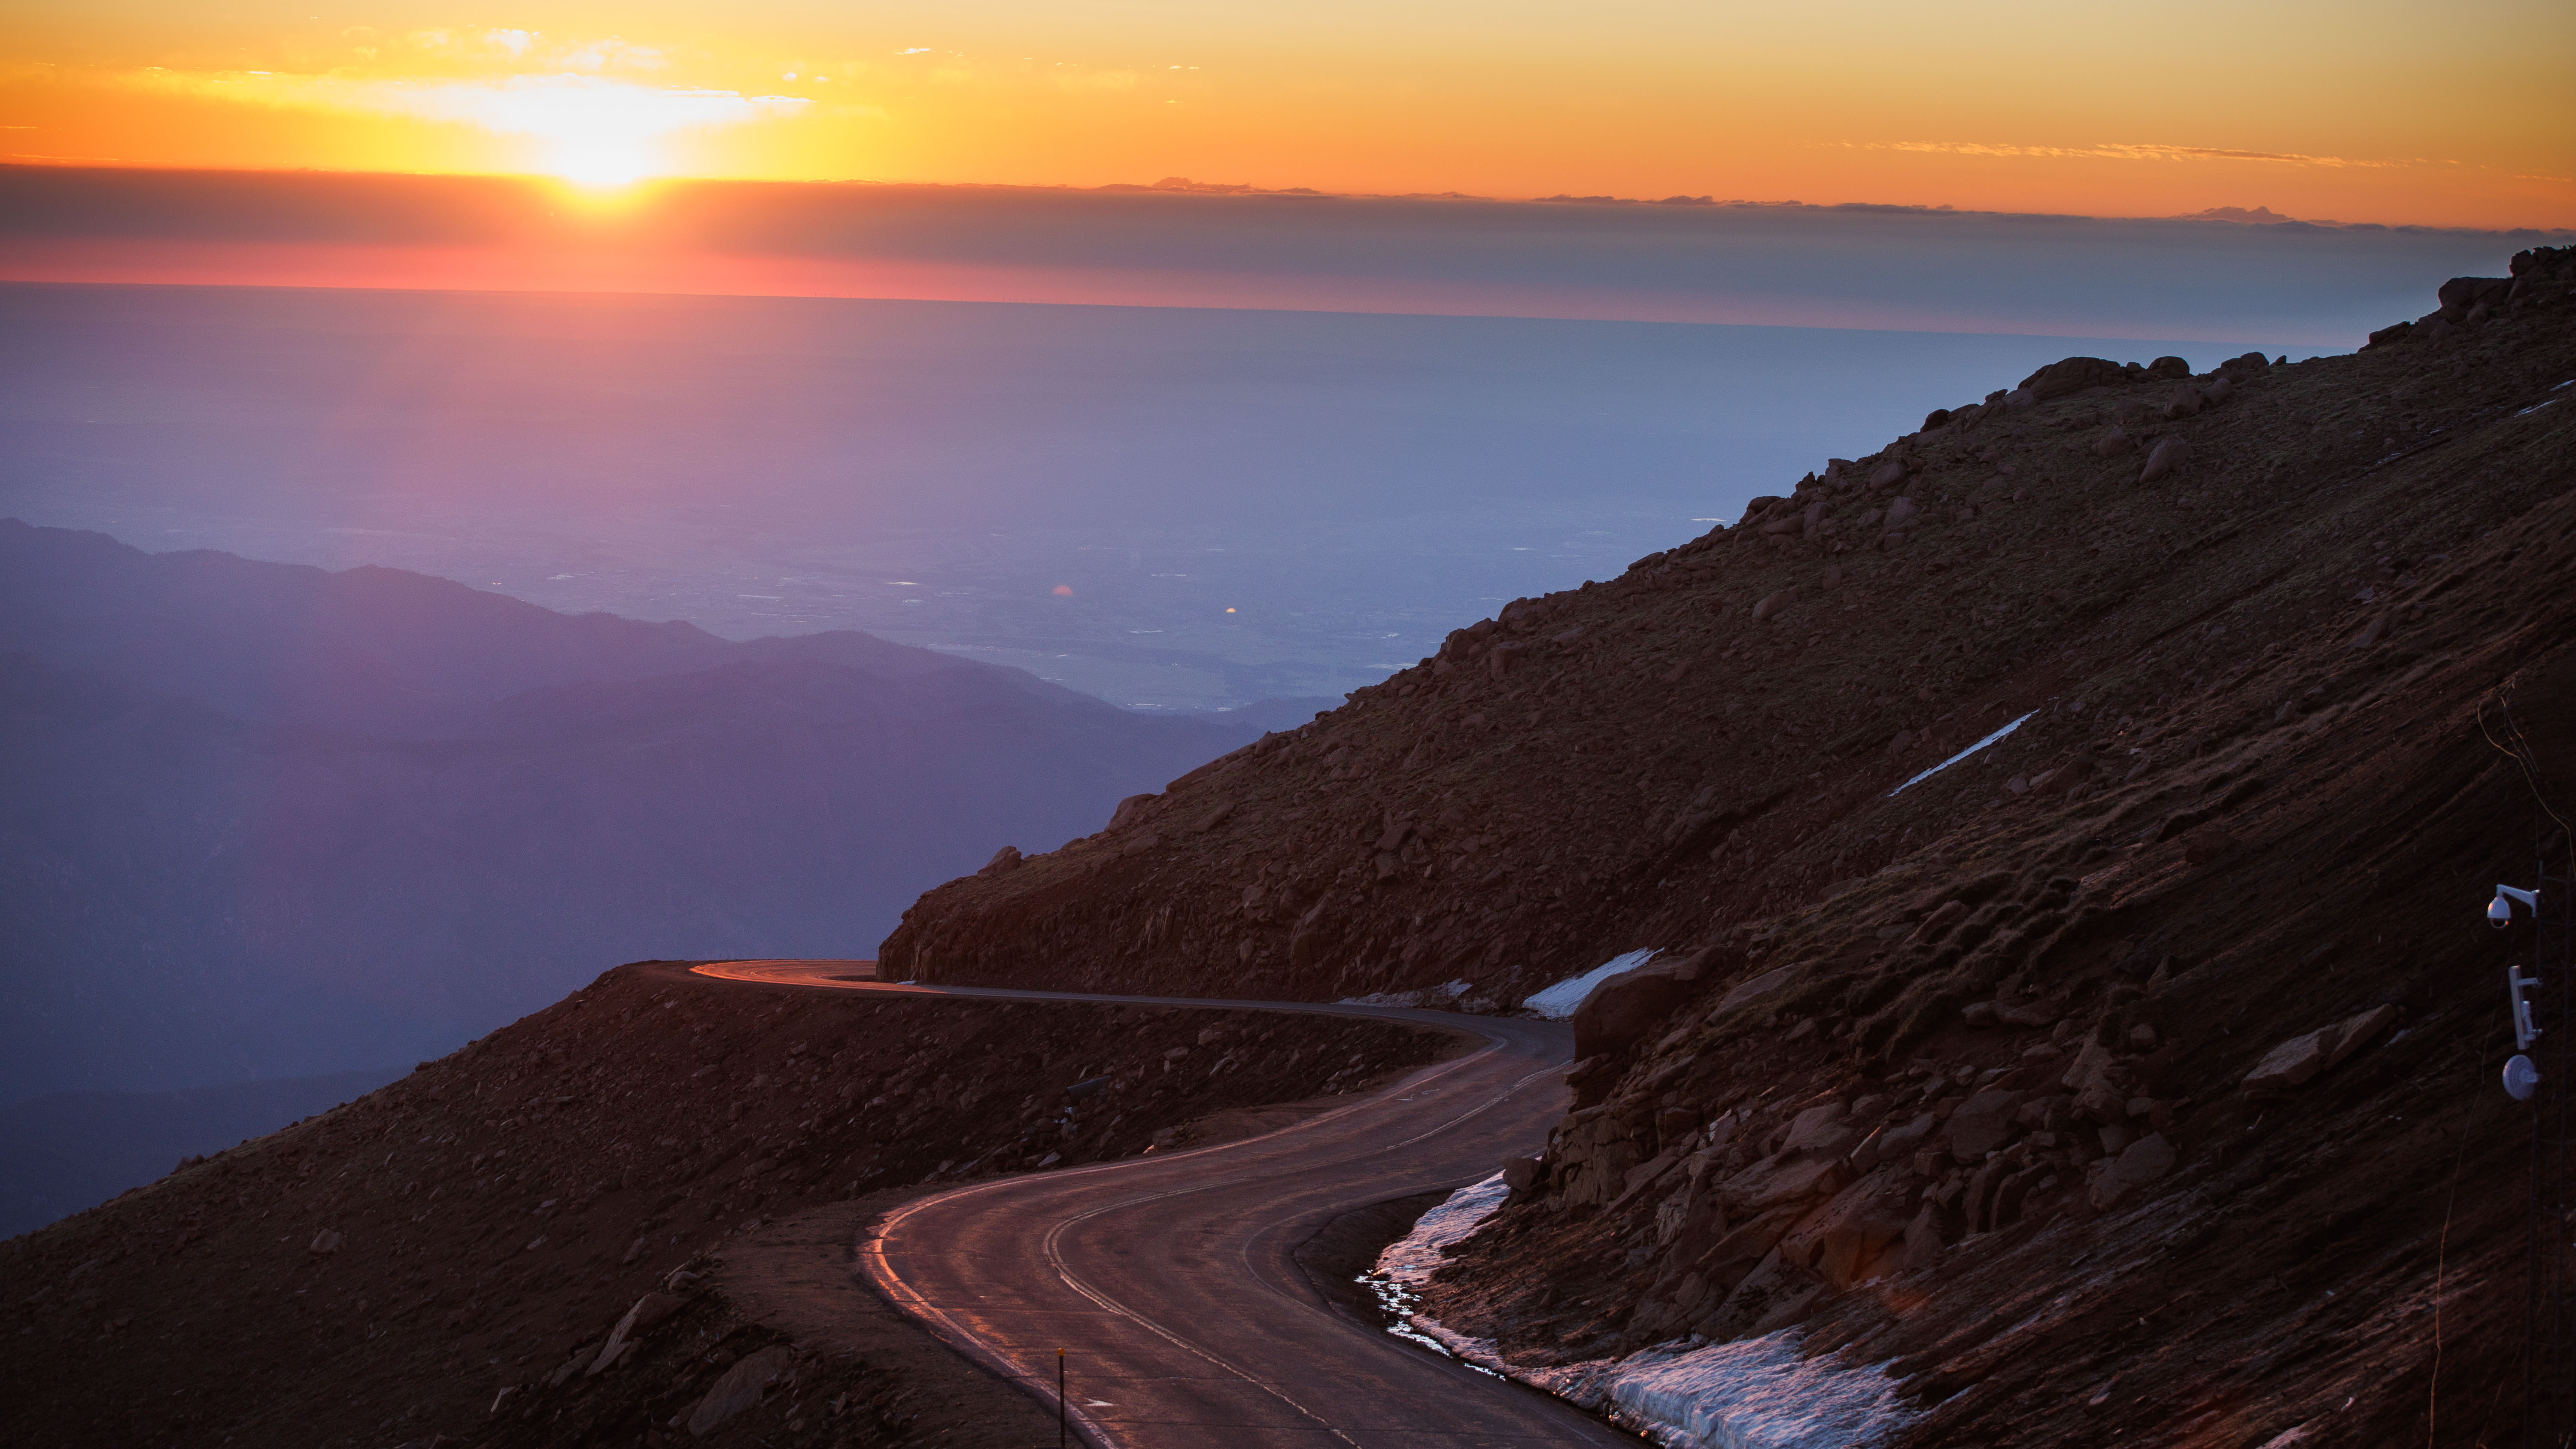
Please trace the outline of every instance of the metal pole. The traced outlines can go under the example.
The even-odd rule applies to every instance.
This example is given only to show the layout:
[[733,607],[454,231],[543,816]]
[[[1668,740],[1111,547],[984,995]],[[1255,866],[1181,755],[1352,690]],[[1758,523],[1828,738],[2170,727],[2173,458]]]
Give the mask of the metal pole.
[[1059,1449],[1068,1449],[1068,1402],[1066,1398],[1066,1369],[1065,1350],[1059,1347],[1058,1354],[1059,1380]]

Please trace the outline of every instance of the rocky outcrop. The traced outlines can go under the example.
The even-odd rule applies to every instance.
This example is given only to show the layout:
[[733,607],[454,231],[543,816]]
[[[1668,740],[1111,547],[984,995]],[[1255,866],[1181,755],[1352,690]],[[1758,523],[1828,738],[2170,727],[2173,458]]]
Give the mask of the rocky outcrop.
[[1670,1025],[1666,1014],[1690,994],[1692,984],[1699,978],[1702,956],[1681,961],[1650,964],[1613,976],[1594,988],[1572,1015],[1577,1059],[1627,1051],[1648,1035]]

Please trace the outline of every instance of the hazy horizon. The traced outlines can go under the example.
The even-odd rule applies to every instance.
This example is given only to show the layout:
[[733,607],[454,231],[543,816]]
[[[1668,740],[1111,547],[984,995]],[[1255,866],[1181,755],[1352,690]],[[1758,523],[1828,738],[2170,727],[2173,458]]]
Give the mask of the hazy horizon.
[[848,627],[1022,668],[1130,708],[1194,710],[1344,692],[1410,663],[1513,597],[1569,587],[1698,534],[1837,455],[1856,456],[2071,352],[2140,360],[2175,351],[2206,368],[2241,344],[1832,329],[977,303],[39,286],[0,286],[10,400],[0,418],[0,511],[43,525],[94,529],[152,551],[207,547],[274,562],[406,567],[565,611],[686,620],[730,639]]

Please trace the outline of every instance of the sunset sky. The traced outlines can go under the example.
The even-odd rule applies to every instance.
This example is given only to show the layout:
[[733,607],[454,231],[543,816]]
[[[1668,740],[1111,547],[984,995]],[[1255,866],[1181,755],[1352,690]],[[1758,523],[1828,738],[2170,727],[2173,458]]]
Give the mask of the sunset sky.
[[1630,3],[1580,7],[1442,0],[1319,0],[1264,8],[1127,0],[1080,6],[997,0],[975,6],[768,0],[729,4],[289,0],[32,0],[0,15],[0,152],[17,163],[549,174],[601,185],[654,176],[1102,185],[1181,177],[1275,188],[1527,198],[1563,193],[1885,203],[2140,217],[2244,206],[2307,219],[2488,228],[2576,225],[2576,9],[2558,0],[2155,5]]

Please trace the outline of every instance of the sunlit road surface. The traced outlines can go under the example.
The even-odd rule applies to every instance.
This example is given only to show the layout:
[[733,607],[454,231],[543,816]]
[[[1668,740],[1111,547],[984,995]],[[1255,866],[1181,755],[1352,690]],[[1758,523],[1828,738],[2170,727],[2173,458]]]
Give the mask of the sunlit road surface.
[[943,1192],[896,1209],[861,1251],[862,1267],[886,1295],[960,1350],[1053,1403],[1058,1348],[1068,1353],[1072,1423],[1088,1444],[1126,1449],[1257,1449],[1261,1446],[1493,1446],[1640,1443],[1560,1401],[1437,1356],[1340,1315],[1320,1300],[1290,1255],[1326,1222],[1351,1208],[1484,1179],[1510,1155],[1534,1153],[1566,1106],[1571,1033],[1565,1024],[1380,1007],[1091,995],[870,982],[872,962],[770,961],[697,966],[700,975],[779,986],[963,996],[1294,1011],[1434,1023],[1483,1038],[1480,1051],[1415,1072],[1393,1088],[1261,1137],[1185,1153],[992,1180]]

